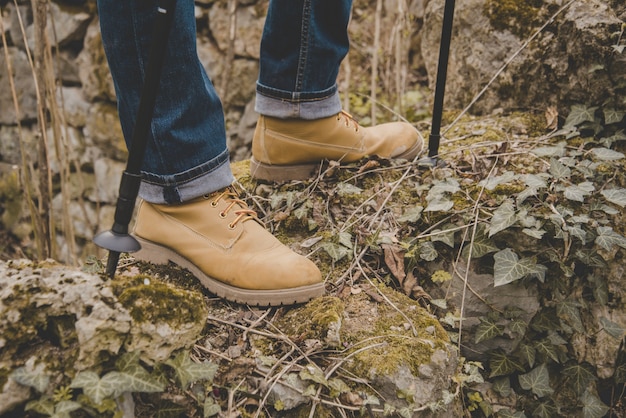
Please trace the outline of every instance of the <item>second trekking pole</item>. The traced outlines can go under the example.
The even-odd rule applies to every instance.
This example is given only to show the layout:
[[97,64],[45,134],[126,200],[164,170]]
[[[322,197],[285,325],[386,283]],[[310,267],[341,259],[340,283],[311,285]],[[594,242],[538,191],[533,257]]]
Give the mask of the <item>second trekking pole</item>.
[[424,165],[436,166],[441,136],[440,133],[446,82],[449,53],[451,41],[453,22],[455,4],[455,0],[445,0],[444,12],[440,45],[433,109],[431,132],[429,136],[428,155],[429,156],[419,162]]

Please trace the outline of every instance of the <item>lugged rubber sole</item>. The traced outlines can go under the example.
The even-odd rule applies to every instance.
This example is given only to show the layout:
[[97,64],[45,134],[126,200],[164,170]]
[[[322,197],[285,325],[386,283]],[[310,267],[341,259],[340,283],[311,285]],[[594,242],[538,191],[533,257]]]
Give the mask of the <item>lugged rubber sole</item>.
[[190,271],[202,284],[210,292],[222,298],[233,302],[255,306],[275,306],[299,304],[324,295],[325,291],[324,283],[285,289],[267,290],[255,290],[238,288],[224,283],[207,275],[191,262],[171,249],[135,236],[140,244],[142,249],[132,255],[137,259],[155,264],[168,264],[170,261]]
[[[307,180],[313,178],[318,172],[320,166],[320,162],[314,163],[295,165],[275,165],[263,163],[258,161],[253,157],[250,158],[250,171],[252,178],[263,180],[276,182],[298,180]],[[410,149],[396,156],[389,159],[399,159],[412,160],[422,149],[422,143],[419,139]]]
[[274,165],[262,163],[252,157],[250,160],[250,173],[253,178],[262,180],[280,182],[280,181],[303,180],[307,180],[313,177],[317,174],[320,163],[296,165]]

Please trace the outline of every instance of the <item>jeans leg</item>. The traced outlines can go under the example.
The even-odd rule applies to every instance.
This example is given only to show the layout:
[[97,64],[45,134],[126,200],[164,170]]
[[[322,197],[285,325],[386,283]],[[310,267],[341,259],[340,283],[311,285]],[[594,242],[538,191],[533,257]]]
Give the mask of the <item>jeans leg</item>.
[[[220,100],[197,56],[194,5],[193,0],[178,0],[174,14],[174,21],[169,40],[145,156],[142,168],[143,179],[139,196],[153,203],[177,203],[229,186],[234,181],[230,169],[222,107]],[[153,26],[157,10],[157,0],[98,0],[98,6],[103,44],[116,89],[120,119],[127,146],[131,139],[148,57]]]
[[336,80],[341,62],[348,52],[349,44],[347,31],[352,1],[348,0],[270,0],[269,7],[261,43],[260,68],[259,79],[257,83],[256,111],[264,115],[285,118],[317,119],[338,113],[341,109]]

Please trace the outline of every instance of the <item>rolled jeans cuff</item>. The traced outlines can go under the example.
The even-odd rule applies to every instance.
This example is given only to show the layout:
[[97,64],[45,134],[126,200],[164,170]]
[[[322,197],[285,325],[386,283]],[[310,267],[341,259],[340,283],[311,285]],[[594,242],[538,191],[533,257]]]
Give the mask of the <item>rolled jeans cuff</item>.
[[203,195],[217,191],[229,186],[235,181],[231,170],[228,149],[215,158],[203,164],[178,174],[168,175],[159,175],[142,172],[142,181],[140,186],[139,195],[142,199],[155,204],[171,204],[182,203]]
[[287,92],[271,88],[257,83],[255,106],[255,111],[262,115],[284,119],[295,118],[309,120],[319,119],[335,115],[340,112],[342,108],[340,99],[336,85],[326,91],[314,93],[309,93]]

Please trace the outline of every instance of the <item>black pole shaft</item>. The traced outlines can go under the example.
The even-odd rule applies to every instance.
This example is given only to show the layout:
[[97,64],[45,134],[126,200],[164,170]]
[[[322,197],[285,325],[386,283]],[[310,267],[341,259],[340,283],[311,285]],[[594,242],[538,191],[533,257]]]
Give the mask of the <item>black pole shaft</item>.
[[147,144],[157,96],[160,80],[167,49],[167,43],[172,23],[176,0],[160,0],[154,25],[148,63],[132,136],[131,144],[126,168],[122,175],[112,229],[103,241],[107,241],[109,252],[106,269],[107,276],[113,277],[117,268],[121,251],[128,251],[128,227],[130,223],[139,189],[141,178],[141,169]]
[[455,0],[445,0],[444,13],[441,38],[434,98],[431,132],[429,136],[429,157],[435,157],[438,153],[440,142],[440,132],[446,83],[448,62],[452,31],[455,4]]

